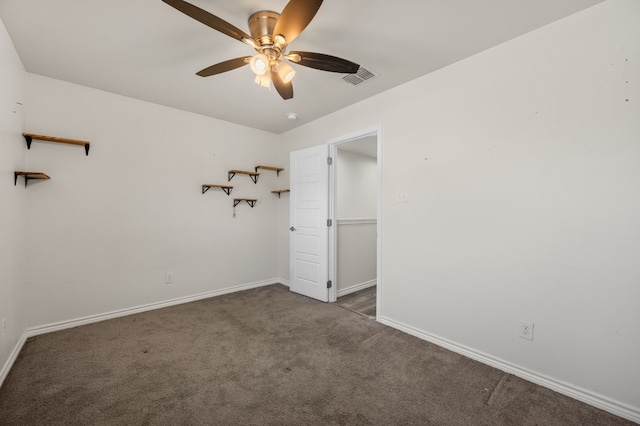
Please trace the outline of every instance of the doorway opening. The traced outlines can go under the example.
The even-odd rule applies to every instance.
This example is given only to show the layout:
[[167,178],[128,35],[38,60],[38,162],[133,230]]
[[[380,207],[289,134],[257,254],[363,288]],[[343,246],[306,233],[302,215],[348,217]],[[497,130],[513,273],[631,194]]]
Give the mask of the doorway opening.
[[333,277],[335,284],[330,290],[329,300],[345,308],[368,317],[378,319],[381,311],[381,238],[380,216],[381,206],[381,126],[329,140],[330,154],[334,164],[330,171],[329,194],[329,216],[335,226],[331,226],[329,241],[329,276]]

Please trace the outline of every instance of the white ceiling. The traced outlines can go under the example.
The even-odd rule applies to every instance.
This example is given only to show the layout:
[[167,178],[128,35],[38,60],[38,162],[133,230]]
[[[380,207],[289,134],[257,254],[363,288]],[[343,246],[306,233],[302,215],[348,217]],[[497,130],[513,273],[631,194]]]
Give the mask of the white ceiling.
[[[196,72],[214,63],[254,53],[249,47],[190,18],[159,0],[0,0],[0,15],[27,71],[33,73],[184,110],[276,133],[283,132],[472,55],[598,3],[604,0],[413,0],[392,1],[372,0],[326,0],[309,26],[289,47],[294,50],[324,53],[355,61],[376,73],[377,77],[357,86],[348,85],[335,74],[295,65],[294,99],[283,101],[277,93],[257,86],[248,66],[207,78],[195,76]],[[263,10],[282,11],[288,0],[192,0],[193,4],[212,13],[248,33],[247,19],[254,11]],[[286,119],[287,112],[298,113],[296,121]]]

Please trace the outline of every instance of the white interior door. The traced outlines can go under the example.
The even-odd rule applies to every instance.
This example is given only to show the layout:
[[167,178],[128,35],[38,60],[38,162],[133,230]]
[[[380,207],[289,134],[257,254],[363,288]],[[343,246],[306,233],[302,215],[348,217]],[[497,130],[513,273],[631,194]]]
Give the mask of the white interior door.
[[328,192],[329,176],[327,160],[328,156],[328,145],[323,145],[292,152],[290,158],[290,290],[312,298],[327,302],[329,293],[327,284],[328,280]]

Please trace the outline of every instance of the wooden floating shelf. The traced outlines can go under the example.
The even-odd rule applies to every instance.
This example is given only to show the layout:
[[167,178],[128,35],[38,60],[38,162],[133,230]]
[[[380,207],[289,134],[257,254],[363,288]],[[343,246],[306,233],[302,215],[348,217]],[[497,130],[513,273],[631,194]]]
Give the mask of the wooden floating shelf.
[[247,202],[252,208],[254,207],[256,202],[257,202],[257,199],[243,198],[235,198],[234,201],[234,208],[240,203],[243,201]]
[[21,133],[25,138],[27,144],[27,148],[30,149],[32,140],[39,140],[51,142],[78,145],[84,146],[87,157],[88,155],[90,146],[90,142],[86,141],[66,138],[55,137],[35,134],[29,133]]
[[25,189],[29,180],[37,179],[46,180],[50,179],[50,177],[44,173],[40,172],[15,171],[14,172],[14,186],[18,184],[17,183],[18,176],[23,176],[25,180]]
[[285,169],[283,168],[276,167],[261,165],[259,165],[255,167],[255,171],[257,172],[259,168],[260,169],[267,170],[276,171],[278,177],[281,170],[282,171]]
[[203,184],[202,187],[202,194],[206,193],[210,188],[220,188],[228,195],[230,195],[230,193],[233,188],[234,187],[229,185],[211,184]]
[[230,180],[237,174],[242,174],[249,175],[254,183],[255,184],[257,184],[258,176],[259,178],[260,173],[248,171],[238,170],[229,170],[228,173],[228,181],[232,181]]
[[278,197],[279,199],[282,193],[289,193],[290,191],[290,189],[282,189],[278,190],[274,190],[270,192],[278,195]]

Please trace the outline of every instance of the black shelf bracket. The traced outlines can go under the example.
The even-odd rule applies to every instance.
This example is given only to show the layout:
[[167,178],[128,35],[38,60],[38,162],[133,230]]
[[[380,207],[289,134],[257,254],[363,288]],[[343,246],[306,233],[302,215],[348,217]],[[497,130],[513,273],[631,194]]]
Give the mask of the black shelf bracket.
[[14,171],[14,186],[18,185],[17,184],[18,176],[23,176],[25,183],[25,188],[26,188],[29,180],[43,180],[50,179],[50,177],[43,173],[39,172],[24,172]]
[[236,174],[236,173],[240,173],[249,175],[254,184],[257,184],[259,173],[252,173],[250,172],[238,171],[233,170],[228,172],[228,181],[231,181],[232,179]]
[[270,168],[272,167],[267,168],[263,166],[256,166],[255,169],[256,174],[260,168],[265,168],[269,170],[273,170],[276,171],[277,177],[279,177],[279,173],[284,169],[276,168]]
[[278,198],[281,198],[281,194],[284,193],[288,193],[291,191],[287,189],[282,189],[284,190],[278,190],[270,191],[273,193],[278,195]]
[[248,205],[252,208],[255,206],[257,200],[253,199],[234,199],[234,208],[243,201],[246,201]]
[[204,184],[203,186],[202,184],[202,194],[205,194],[210,188],[214,187],[218,187],[220,188],[229,196],[233,187],[231,186],[210,185],[208,185]]
[[80,145],[84,146],[86,156],[88,156],[90,147],[90,143],[85,141],[69,139],[61,138],[57,138],[45,136],[40,136],[29,134],[23,134],[27,145],[27,149],[30,150],[32,142],[34,138],[33,136],[36,136],[36,139],[40,139],[45,141],[63,143],[69,144]]

